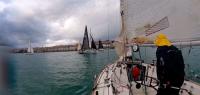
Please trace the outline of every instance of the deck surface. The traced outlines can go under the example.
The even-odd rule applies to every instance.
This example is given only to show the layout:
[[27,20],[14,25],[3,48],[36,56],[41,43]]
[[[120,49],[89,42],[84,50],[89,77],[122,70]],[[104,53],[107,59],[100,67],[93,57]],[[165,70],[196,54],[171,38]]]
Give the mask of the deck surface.
[[[116,62],[105,67],[99,75],[96,80],[96,82],[93,90],[92,95],[97,95],[98,92],[98,95],[156,95],[156,90],[150,87],[147,87],[142,85],[140,89],[136,89],[135,85],[137,84],[134,82],[129,82],[128,80],[127,69],[126,64],[119,64],[119,62]],[[200,85],[196,83],[189,81],[185,81],[182,87],[182,89],[187,89],[185,90],[180,91],[180,95],[190,95],[186,92],[191,92],[192,94],[193,95],[200,95]],[[149,64],[142,64],[147,68],[148,74],[146,71],[146,75],[149,76],[156,78],[156,67]],[[144,82],[147,84],[151,83],[150,82],[150,80],[148,79]],[[151,82],[153,83],[151,84],[156,85],[156,82],[154,81]],[[154,88],[158,88],[157,86]]]

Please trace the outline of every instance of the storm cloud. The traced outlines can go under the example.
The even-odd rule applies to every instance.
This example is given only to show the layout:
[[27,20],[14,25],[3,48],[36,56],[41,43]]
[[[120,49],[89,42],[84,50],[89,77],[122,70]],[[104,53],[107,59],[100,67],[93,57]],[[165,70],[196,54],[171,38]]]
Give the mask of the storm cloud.
[[28,40],[31,40],[34,46],[44,46],[63,44],[70,44],[75,43],[81,40],[83,36],[84,30],[86,24],[93,35],[95,40],[104,40],[108,39],[108,34],[110,39],[114,39],[118,35],[120,27],[119,1],[120,0],[50,0],[52,1],[46,0],[0,0],[0,38],[1,42],[7,43],[12,45],[16,47],[26,47]]

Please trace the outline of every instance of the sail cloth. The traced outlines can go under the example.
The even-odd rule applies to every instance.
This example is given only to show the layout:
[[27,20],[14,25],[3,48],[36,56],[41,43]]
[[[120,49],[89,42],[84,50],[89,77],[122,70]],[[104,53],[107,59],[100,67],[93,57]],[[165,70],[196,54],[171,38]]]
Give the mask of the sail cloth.
[[[166,17],[168,19],[164,19],[162,23],[168,21],[169,27],[161,31],[157,31],[152,35],[149,36],[151,37],[155,36],[154,34],[161,32],[165,34],[170,38],[168,39],[179,40],[183,40],[187,39],[198,38],[200,35],[199,30],[200,32],[200,26],[199,28],[200,22],[200,11],[199,13],[200,7],[200,1],[198,0],[120,0],[121,7],[120,9],[124,19],[122,20],[124,24],[124,28],[122,32],[125,32],[127,39],[130,40],[134,38],[139,36],[146,35],[146,31],[151,27],[157,23],[162,19]],[[163,26],[156,25],[156,27],[149,29],[152,31],[161,29]],[[163,23],[166,24],[168,24],[167,23]]]
[[125,47],[123,43],[124,42],[116,41],[115,40],[114,44],[116,52],[118,56],[124,56],[126,52],[125,51]]
[[29,44],[27,52],[30,53],[34,53],[34,51],[31,45],[31,41],[29,39]]
[[97,49],[95,42],[91,34],[90,33],[91,41],[91,49]]
[[148,36],[155,33],[165,29],[169,27],[169,24],[168,17],[165,17],[151,27],[148,28],[145,32],[146,32],[146,36]]
[[[200,39],[200,26],[200,11],[199,13],[200,7],[200,1],[198,0],[120,0],[121,23],[121,31],[119,36],[117,39],[117,43],[115,43],[116,48],[118,48],[117,51],[121,54],[125,54],[121,52],[126,52],[125,45],[123,45],[133,41],[133,39],[143,37],[141,38],[146,40],[144,37],[148,36],[148,39],[153,39],[157,33],[161,33],[161,32],[167,35],[170,40],[176,40],[180,41],[184,40],[196,39]],[[119,46],[122,45],[124,46]]]
[[89,45],[89,39],[88,35],[87,26],[85,26],[85,29],[83,41],[82,45],[81,50],[86,50],[90,48]]
[[[114,44],[116,52],[119,56],[125,56],[126,54],[126,47],[125,49],[126,39],[127,39],[126,36],[126,32],[123,30],[125,29],[124,26],[125,28],[124,21],[124,15],[123,17],[124,14],[123,9],[123,5],[121,5],[121,30],[119,35],[115,41]],[[122,0],[120,1],[123,2]]]

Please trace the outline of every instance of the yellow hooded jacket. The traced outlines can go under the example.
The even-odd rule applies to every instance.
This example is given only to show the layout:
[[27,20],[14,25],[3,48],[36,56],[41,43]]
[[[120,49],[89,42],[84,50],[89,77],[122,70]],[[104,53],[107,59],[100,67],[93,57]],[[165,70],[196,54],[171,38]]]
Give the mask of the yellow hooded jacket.
[[154,43],[156,46],[171,46],[171,43],[166,36],[167,35],[165,35],[161,33],[157,35],[155,40]]

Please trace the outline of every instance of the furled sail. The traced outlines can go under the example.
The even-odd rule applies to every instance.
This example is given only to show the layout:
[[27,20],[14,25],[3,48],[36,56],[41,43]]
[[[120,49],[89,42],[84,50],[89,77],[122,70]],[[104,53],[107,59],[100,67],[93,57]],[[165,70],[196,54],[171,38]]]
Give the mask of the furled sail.
[[86,50],[90,48],[89,45],[89,40],[88,35],[87,26],[85,26],[85,31],[82,45],[81,50]]
[[120,0],[120,5],[121,19],[121,28],[120,33],[114,44],[116,52],[119,56],[125,56],[126,54],[125,45],[127,40],[127,36],[125,28],[125,20],[124,15],[125,5],[124,7],[125,3],[124,5],[125,1],[126,0]]

